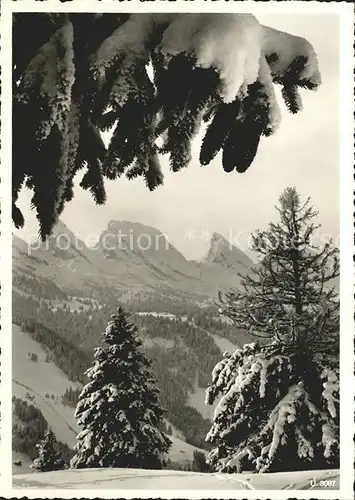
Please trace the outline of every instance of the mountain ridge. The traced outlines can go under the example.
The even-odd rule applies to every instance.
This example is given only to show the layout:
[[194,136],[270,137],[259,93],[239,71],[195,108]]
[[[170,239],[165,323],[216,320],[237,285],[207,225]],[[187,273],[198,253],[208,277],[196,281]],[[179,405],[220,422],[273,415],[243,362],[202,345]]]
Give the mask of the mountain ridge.
[[29,245],[17,235],[13,235],[14,272],[22,274],[27,271],[31,274],[55,280],[59,287],[70,288],[76,284],[80,287],[96,283],[107,283],[116,288],[126,288],[137,290],[163,290],[167,293],[180,293],[191,294],[205,301],[217,296],[219,290],[225,291],[239,284],[238,273],[253,265],[253,261],[241,250],[230,243],[220,233],[213,233],[209,250],[206,257],[201,261],[189,260],[169,242],[163,233],[154,227],[135,222],[111,220],[99,236],[97,244],[91,248],[61,221],[55,226],[52,236],[44,242]]

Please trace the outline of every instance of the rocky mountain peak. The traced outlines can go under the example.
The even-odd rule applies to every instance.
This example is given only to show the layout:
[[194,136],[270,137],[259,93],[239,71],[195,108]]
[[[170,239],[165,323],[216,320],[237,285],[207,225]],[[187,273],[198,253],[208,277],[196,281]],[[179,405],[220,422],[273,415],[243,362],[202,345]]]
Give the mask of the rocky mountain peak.
[[211,238],[210,247],[206,256],[203,260],[204,264],[215,265],[220,265],[224,267],[233,269],[242,265],[246,267],[249,267],[253,265],[253,261],[241,250],[231,242],[224,237],[220,233],[213,233]]

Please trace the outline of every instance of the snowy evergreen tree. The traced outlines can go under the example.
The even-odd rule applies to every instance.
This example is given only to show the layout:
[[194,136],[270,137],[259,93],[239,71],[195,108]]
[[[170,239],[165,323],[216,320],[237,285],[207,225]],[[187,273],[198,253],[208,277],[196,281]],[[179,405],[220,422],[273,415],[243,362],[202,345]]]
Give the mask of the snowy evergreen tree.
[[[282,95],[291,113],[301,110],[301,103],[297,88],[316,89],[321,82],[316,54],[307,40],[261,25],[252,14],[105,14],[15,13],[13,30],[13,217],[16,227],[24,225],[23,215],[15,204],[23,184],[33,189],[32,203],[37,211],[42,239],[49,234],[67,202],[73,198],[73,179],[79,170],[86,169],[80,185],[90,191],[97,203],[105,203],[104,178],[115,179],[125,173],[128,178],[143,177],[150,190],[164,181],[157,153],[169,155],[172,170],[177,171],[188,165],[191,158],[191,142],[204,120],[208,125],[200,153],[200,164],[208,165],[219,150],[223,150],[223,169],[244,172],[253,162],[261,135],[268,136],[276,130],[281,119],[273,85],[282,84]],[[100,130],[114,130],[107,150],[101,138]],[[158,146],[157,137],[163,138],[163,144]]]
[[221,296],[221,313],[232,319],[236,326],[248,329],[251,333],[264,338],[263,344],[248,344],[231,355],[225,354],[223,359],[213,370],[211,383],[206,392],[206,404],[217,403],[212,426],[206,439],[215,446],[208,456],[208,463],[217,470],[231,472],[245,470],[264,472],[339,467],[339,306],[336,293],[330,282],[340,273],[337,252],[328,241],[322,249],[311,243],[316,229],[313,220],[317,214],[308,201],[302,204],[295,189],[289,188],[281,195],[279,209],[280,221],[269,225],[269,231],[258,231],[253,238],[253,249],[263,258],[253,272],[243,278],[240,289]]
[[40,472],[45,472],[50,471],[61,470],[65,468],[65,463],[63,458],[61,454],[58,450],[58,447],[56,439],[51,429],[48,429],[45,434],[44,439],[37,444],[36,446],[38,450],[38,456],[33,462],[30,468],[33,468]]
[[163,411],[159,405],[158,392],[153,378],[149,369],[150,363],[141,351],[141,342],[137,335],[137,327],[130,322],[129,315],[120,307],[117,314],[113,315],[102,337],[103,345],[95,350],[93,366],[86,371],[89,381],[81,392],[75,414],[78,424],[82,429],[77,438],[77,442],[71,464],[72,468],[109,467],[124,467],[158,469],[164,466],[167,454],[172,442],[159,428],[163,421]]

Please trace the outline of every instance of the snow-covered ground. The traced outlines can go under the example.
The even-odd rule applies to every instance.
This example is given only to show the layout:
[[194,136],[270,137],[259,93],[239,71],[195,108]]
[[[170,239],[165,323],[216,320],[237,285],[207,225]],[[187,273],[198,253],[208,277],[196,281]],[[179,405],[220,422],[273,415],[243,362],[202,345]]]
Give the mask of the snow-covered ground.
[[139,315],[140,316],[150,316],[155,317],[166,318],[172,320],[173,320],[177,317],[175,314],[163,312],[136,312],[135,314]]
[[178,438],[173,436],[169,436],[172,442],[172,445],[169,451],[169,459],[173,462],[177,462],[181,463],[187,461],[193,461],[193,455],[194,451],[199,451],[205,453],[205,450],[202,450]]
[[215,407],[217,403],[212,406],[207,406],[205,403],[205,394],[206,390],[204,388],[198,387],[195,384],[194,391],[188,393],[187,405],[188,405],[194,408],[201,414],[203,418],[208,419],[212,421],[214,411],[214,407]]
[[300,490],[318,489],[339,490],[339,474],[337,470],[321,471],[306,471],[285,473],[263,474],[207,474],[190,472],[166,470],[162,471],[135,469],[110,469],[87,469],[17,475],[13,477],[13,488],[38,489],[71,489],[90,490],[94,489],[169,490],[223,490],[279,490],[283,489]]
[[[35,469],[30,468],[32,461],[29,457],[29,456],[23,453],[12,451],[12,461],[13,465],[12,470],[13,468],[13,474],[31,474],[36,472]],[[14,464],[16,463],[17,465]]]

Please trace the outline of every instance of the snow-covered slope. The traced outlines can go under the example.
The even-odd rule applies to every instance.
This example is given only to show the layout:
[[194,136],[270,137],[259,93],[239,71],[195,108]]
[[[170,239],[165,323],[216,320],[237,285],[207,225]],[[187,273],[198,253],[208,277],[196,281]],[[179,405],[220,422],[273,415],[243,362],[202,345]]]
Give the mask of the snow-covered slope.
[[[135,469],[79,469],[62,471],[13,476],[13,489],[74,489],[88,491],[93,489],[140,490],[171,490],[206,490],[205,498],[211,497],[210,490],[241,490],[279,490],[283,489],[298,490],[335,490],[339,489],[339,472],[334,470],[326,471],[306,471],[286,473],[258,474],[208,474],[166,470],[162,471]],[[144,494],[140,496],[148,496]]]
[[195,409],[201,414],[203,418],[208,419],[212,421],[213,417],[214,410],[214,406],[207,406],[205,403],[205,397],[206,389],[199,387],[195,385],[193,392],[189,392],[188,395],[187,404]]
[[169,436],[172,442],[172,445],[169,452],[169,459],[173,462],[177,462],[181,463],[187,461],[193,461],[193,455],[194,451],[199,451],[205,453],[207,452],[187,443],[180,439],[174,436]]
[[[46,362],[46,353],[39,344],[17,326],[13,324],[12,333],[13,356],[12,381],[13,393],[16,397],[27,400],[27,402],[39,408],[58,439],[70,446],[74,445],[78,428],[77,428],[73,413],[73,409],[62,404],[61,397],[70,386],[77,387],[75,383],[70,381],[64,373],[52,362]],[[37,361],[31,361],[28,353],[34,353],[38,357]],[[28,395],[30,395],[33,400],[28,400]]]
[[29,456],[23,453],[12,451],[12,473],[15,474],[27,474],[34,473],[36,469],[31,469],[30,466],[32,464],[32,460],[29,457]]

